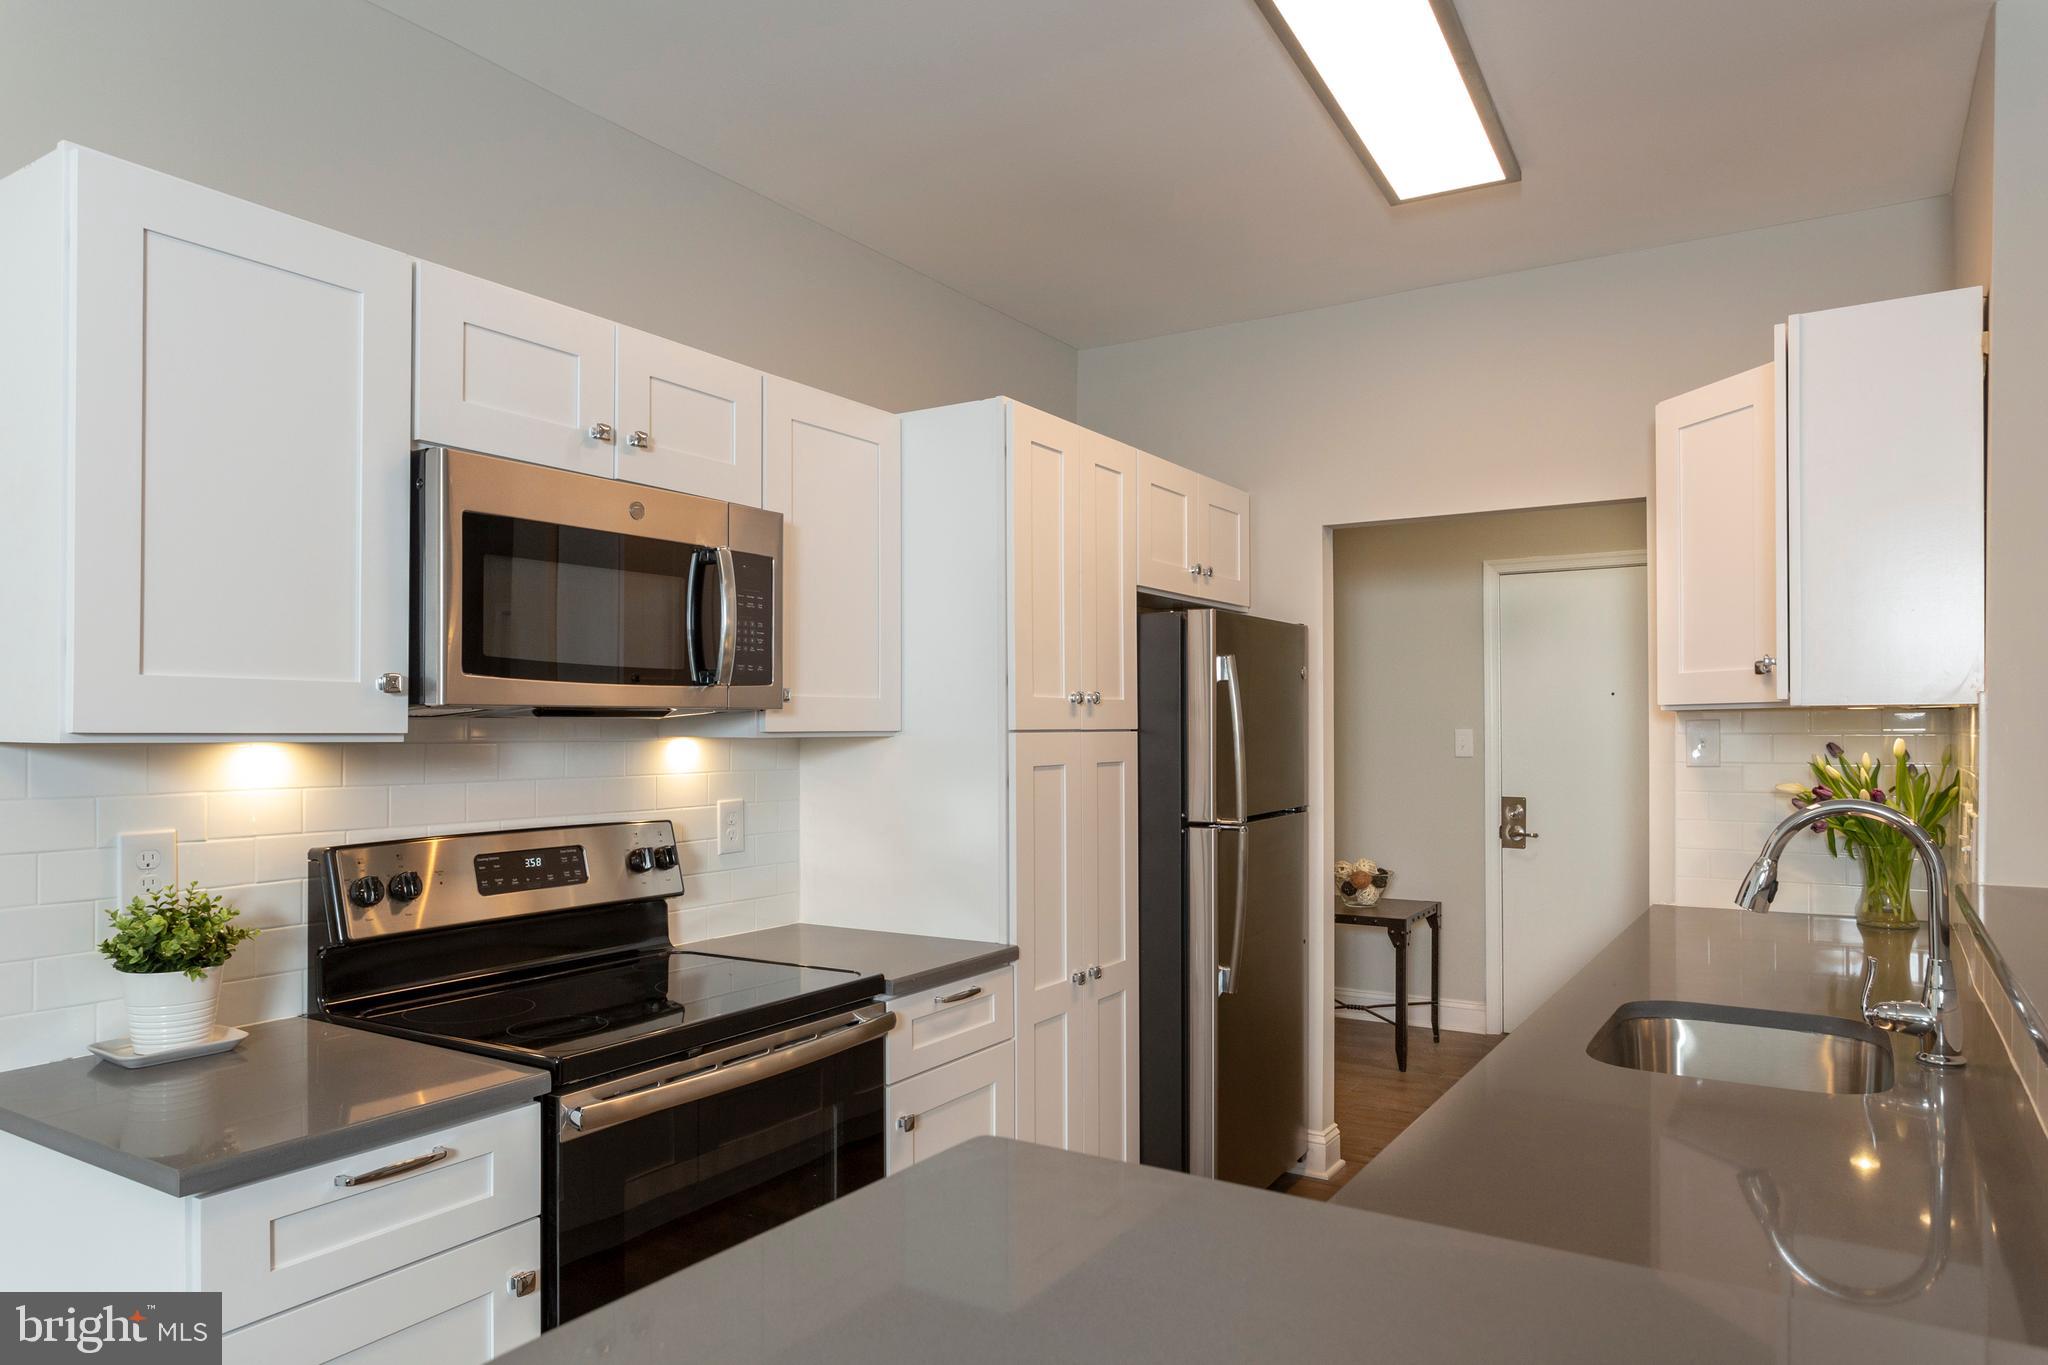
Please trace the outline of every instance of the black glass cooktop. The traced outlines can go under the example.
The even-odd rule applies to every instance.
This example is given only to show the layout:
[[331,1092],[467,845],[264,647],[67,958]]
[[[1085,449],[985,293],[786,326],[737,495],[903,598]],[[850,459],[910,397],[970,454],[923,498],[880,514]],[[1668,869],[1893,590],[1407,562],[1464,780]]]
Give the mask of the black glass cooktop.
[[881,993],[882,979],[845,970],[673,951],[646,954],[629,960],[362,1012],[352,1017],[380,1029],[506,1055],[552,1067],[562,1080],[581,1079],[668,1057],[874,998]]

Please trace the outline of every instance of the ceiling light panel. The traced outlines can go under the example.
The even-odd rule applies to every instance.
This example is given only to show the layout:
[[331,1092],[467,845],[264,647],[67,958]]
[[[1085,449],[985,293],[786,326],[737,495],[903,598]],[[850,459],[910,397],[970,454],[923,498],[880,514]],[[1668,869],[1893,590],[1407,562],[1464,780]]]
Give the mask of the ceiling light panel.
[[1450,0],[1258,0],[1275,29],[1392,204],[1520,178],[1520,173]]

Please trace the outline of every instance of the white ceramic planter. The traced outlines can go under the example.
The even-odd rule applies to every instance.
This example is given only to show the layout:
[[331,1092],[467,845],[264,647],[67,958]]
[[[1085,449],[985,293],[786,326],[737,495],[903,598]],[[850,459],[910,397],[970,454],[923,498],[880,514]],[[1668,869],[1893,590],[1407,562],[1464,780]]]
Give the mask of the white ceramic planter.
[[195,981],[181,972],[123,974],[130,1041],[136,1053],[145,1056],[207,1039],[214,1028],[220,989],[220,968],[209,969],[201,979]]

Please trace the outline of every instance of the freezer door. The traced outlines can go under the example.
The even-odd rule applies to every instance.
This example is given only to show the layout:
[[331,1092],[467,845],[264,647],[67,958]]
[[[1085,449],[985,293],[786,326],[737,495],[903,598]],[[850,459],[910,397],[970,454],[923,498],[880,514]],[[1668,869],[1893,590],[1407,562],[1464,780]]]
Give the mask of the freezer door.
[[1289,1170],[1301,1156],[1306,1027],[1305,868],[1308,815],[1297,813],[1257,819],[1244,826],[1204,831],[1214,852],[1208,890],[1214,908],[1207,936],[1209,971],[1196,967],[1189,988],[1213,1006],[1213,1093],[1206,1106],[1213,1111],[1214,1175],[1225,1180],[1264,1187]]
[[[1233,613],[1206,610],[1189,612],[1188,675],[1189,819],[1233,821],[1307,806],[1306,731],[1306,632],[1302,626]],[[1241,782],[1237,765],[1240,748],[1245,758]]]

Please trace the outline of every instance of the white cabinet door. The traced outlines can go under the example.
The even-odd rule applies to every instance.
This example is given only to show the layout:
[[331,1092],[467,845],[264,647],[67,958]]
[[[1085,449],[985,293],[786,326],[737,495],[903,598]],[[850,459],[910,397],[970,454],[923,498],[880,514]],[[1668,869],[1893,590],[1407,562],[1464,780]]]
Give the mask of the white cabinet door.
[[1766,365],[1661,403],[1656,408],[1655,559],[1657,618],[1658,700],[1662,707],[1782,702],[1788,695],[1784,555],[1786,504],[1776,416],[1778,365]]
[[403,734],[408,699],[376,690],[378,675],[407,670],[409,260],[398,253],[83,149],[76,153],[73,298],[75,503],[69,731],[87,734]]
[[1984,563],[1983,291],[1974,287],[1795,316],[1787,325],[1784,415],[1789,492],[1792,703],[1801,706],[1896,706],[1974,704],[1982,684]]
[[1082,737],[1082,770],[1087,789],[1088,840],[1074,851],[1088,860],[1086,874],[1091,879],[1087,1003],[1090,1089],[1086,1107],[1090,1154],[1133,1162],[1138,1159],[1138,959],[1137,761],[1135,732],[1117,732]]
[[886,1089],[886,1173],[893,1175],[913,1164],[977,1136],[1015,1136],[1015,1045],[1006,1041],[927,1071]]
[[1140,455],[1140,513],[1138,586],[1151,591],[1188,595],[1200,592],[1199,516],[1201,475],[1148,453]]
[[1073,488],[1079,505],[1071,515],[1079,523],[1081,554],[1072,577],[1078,579],[1083,637],[1081,685],[1087,701],[1077,724],[1090,729],[1136,729],[1136,619],[1139,450],[1090,432]]
[[1203,595],[1219,602],[1245,608],[1250,605],[1249,495],[1243,491],[1204,476],[1199,479],[1199,512]]
[[604,477],[616,473],[615,326],[608,320],[423,261],[417,268],[414,438]]
[[770,375],[765,383],[765,506],[784,515],[784,684],[792,696],[782,709],[763,712],[763,729],[772,733],[875,733],[896,731],[901,726],[902,610],[902,506],[900,426],[897,416]]
[[1083,1109],[1089,1083],[1087,966],[1094,947],[1091,931],[1095,879],[1087,811],[1091,796],[1085,749],[1090,736],[1071,732],[1014,733],[1011,766],[1011,906],[1013,930],[1019,948],[1017,996],[1017,1135],[1023,1139],[1072,1150],[1090,1150]]
[[749,506],[762,506],[762,374],[746,366],[630,328],[617,328],[617,475],[627,480]]
[[539,1337],[541,1295],[513,1291],[513,1276],[540,1268],[539,1223],[532,1219],[231,1332],[221,1340],[225,1365],[319,1365],[344,1361],[351,1365],[409,1365],[430,1360],[438,1365],[479,1365]]
[[1083,607],[1079,568],[1083,555],[1077,483],[1085,466],[1089,432],[1071,423],[1013,402],[1009,408],[1010,513],[1011,725],[1017,730],[1070,728],[1085,724]]

